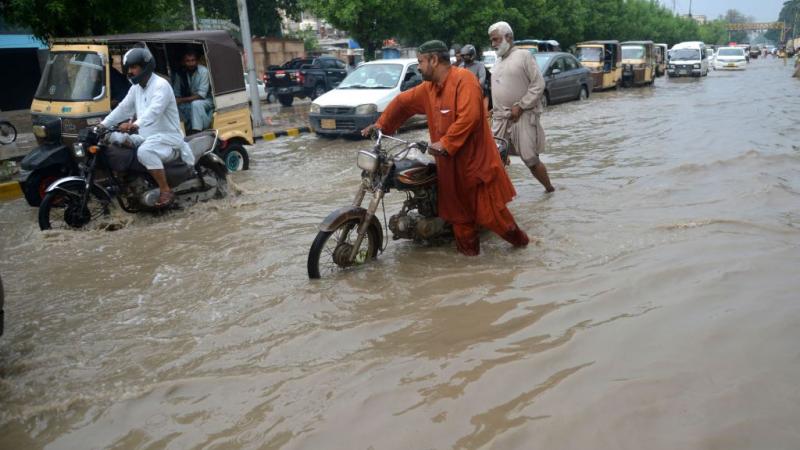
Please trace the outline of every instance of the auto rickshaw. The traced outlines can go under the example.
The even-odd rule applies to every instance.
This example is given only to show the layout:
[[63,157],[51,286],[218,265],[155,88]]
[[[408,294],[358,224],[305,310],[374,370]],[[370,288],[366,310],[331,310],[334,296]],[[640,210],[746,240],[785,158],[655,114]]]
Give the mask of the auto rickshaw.
[[22,160],[19,181],[26,199],[31,206],[38,206],[48,185],[57,179],[78,172],[77,164],[72,156],[72,145],[82,129],[98,124],[125,96],[130,85],[123,71],[121,58],[129,49],[138,46],[147,46],[156,59],[155,73],[171,81],[181,66],[182,57],[187,50],[193,50],[199,54],[200,63],[208,68],[210,75],[210,95],[214,105],[210,128],[218,130],[220,142],[216,150],[230,171],[243,170],[249,168],[249,156],[244,146],[254,144],[254,135],[244,78],[241,51],[226,31],[184,31],[74,38],[58,38],[52,40],[49,56],[31,106],[33,131],[39,145]]
[[549,52],[556,52],[561,51],[559,42],[553,40],[524,39],[526,40],[518,40],[513,42],[515,46],[522,49],[527,49],[530,53]]
[[623,86],[628,87],[633,86],[652,85],[655,80],[655,71],[656,69],[654,43],[651,41],[629,41],[621,43],[622,55],[622,69],[623,67],[622,82]]
[[577,44],[577,56],[582,66],[590,70],[594,86],[593,90],[617,89],[621,83],[622,74],[621,59],[621,51],[619,42],[615,40],[609,40],[607,41],[588,41]]
[[661,77],[665,75],[667,70],[668,46],[669,45],[661,43],[655,45],[654,49],[656,53],[656,76]]

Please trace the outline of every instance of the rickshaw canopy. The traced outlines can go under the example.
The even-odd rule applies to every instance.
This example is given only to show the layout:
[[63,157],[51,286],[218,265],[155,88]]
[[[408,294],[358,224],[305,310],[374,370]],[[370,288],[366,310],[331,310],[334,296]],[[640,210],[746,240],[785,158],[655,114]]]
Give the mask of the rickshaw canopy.
[[54,45],[87,44],[117,46],[143,44],[187,44],[202,45],[208,69],[211,75],[214,95],[219,95],[245,90],[241,52],[238,46],[231,36],[225,31],[217,30],[208,31],[190,31],[147,33],[140,33],[117,35],[64,38],[55,38],[50,43]]

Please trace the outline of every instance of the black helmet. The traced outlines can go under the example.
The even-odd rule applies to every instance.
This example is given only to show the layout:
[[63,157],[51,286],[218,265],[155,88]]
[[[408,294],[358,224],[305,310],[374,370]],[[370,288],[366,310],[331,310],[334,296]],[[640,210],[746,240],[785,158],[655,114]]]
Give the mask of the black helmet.
[[476,49],[474,45],[468,44],[461,48],[460,54],[463,56],[469,56],[474,59],[477,55],[477,53]]
[[153,72],[155,68],[155,60],[150,51],[146,48],[137,48],[130,49],[123,57],[123,67],[126,75],[130,66],[137,65],[143,68],[139,75],[133,77],[129,77],[129,81],[133,84],[138,84],[144,79],[149,77]]

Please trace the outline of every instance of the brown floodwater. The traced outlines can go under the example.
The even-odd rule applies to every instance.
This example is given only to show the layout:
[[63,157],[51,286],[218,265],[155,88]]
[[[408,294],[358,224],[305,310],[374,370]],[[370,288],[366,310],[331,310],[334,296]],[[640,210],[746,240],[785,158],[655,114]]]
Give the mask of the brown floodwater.
[[[758,59],[740,73],[711,72],[706,79],[658,80],[655,87],[598,93],[585,102],[551,106],[542,118],[549,140],[545,160],[558,191],[547,196],[517,159],[508,169],[519,195],[509,207],[536,244],[514,251],[498,237],[486,234],[479,258],[460,257],[452,244],[432,248],[394,240],[374,264],[315,282],[307,280],[306,256],[319,222],[334,208],[349,203],[359,178],[354,153],[369,142],[319,139],[311,135],[260,143],[252,152],[252,170],[233,175],[241,195],[160,217],[114,215],[118,231],[39,232],[34,211],[21,200],[0,204],[0,270],[6,290],[6,334],[0,338],[0,449],[533,449],[800,449],[800,270],[800,83],[780,61]],[[391,195],[386,212],[393,213],[401,195]],[[422,140],[427,132],[417,129],[404,135]]]

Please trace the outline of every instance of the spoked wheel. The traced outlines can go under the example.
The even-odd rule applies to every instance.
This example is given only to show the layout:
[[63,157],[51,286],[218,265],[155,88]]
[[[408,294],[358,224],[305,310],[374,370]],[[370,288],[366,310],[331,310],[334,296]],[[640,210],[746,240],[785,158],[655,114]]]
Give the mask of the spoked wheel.
[[58,229],[78,229],[82,228],[92,221],[104,215],[108,214],[111,201],[99,188],[93,187],[85,205],[81,205],[82,198],[85,191],[84,182],[76,181],[64,184],[46,194],[39,208],[39,225],[41,230]]
[[5,145],[13,143],[17,137],[17,131],[15,127],[10,122],[6,121],[0,121],[0,143]]
[[357,231],[359,219],[355,218],[345,222],[333,231],[319,231],[310,249],[307,266],[309,278],[316,279],[329,276],[348,268],[362,265],[376,257],[381,244],[380,239],[380,229],[373,224],[369,227],[356,255],[355,260],[351,260],[350,256],[357,237]]

